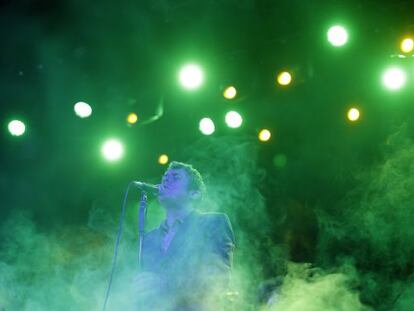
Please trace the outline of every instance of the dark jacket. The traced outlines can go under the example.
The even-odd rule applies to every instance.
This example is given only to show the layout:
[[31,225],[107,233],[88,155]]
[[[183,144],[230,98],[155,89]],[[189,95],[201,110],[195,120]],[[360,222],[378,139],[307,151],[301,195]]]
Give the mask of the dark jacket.
[[202,306],[212,299],[218,299],[217,295],[223,295],[228,285],[230,271],[232,264],[234,243],[234,236],[229,219],[225,214],[217,213],[201,213],[193,210],[178,226],[177,231],[167,251],[163,251],[161,246],[165,232],[162,225],[144,235],[142,259],[143,271],[151,272],[160,276],[165,281],[159,293],[160,302],[167,302],[165,307],[158,309],[173,310],[209,310]]

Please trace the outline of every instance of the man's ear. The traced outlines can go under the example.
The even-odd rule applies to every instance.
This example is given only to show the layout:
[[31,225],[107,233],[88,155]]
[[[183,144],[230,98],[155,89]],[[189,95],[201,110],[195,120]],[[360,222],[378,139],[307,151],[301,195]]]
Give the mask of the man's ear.
[[190,192],[190,196],[192,200],[200,200],[201,198],[201,192],[198,190],[193,190]]

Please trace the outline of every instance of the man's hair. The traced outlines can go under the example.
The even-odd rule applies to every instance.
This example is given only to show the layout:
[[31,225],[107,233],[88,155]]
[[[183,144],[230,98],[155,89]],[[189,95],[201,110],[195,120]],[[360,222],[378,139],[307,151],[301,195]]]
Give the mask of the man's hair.
[[168,170],[171,169],[183,169],[186,173],[189,178],[189,190],[192,190],[199,191],[201,195],[200,199],[204,196],[205,192],[206,191],[204,182],[202,177],[198,170],[194,169],[192,165],[180,162],[174,161],[173,161],[168,165]]

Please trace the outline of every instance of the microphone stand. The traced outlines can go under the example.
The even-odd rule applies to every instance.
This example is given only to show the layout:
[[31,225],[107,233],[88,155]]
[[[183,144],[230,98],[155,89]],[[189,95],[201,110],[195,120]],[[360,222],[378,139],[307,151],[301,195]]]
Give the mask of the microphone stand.
[[143,241],[145,230],[145,220],[147,204],[147,195],[145,191],[142,191],[141,195],[139,211],[138,224],[139,237],[138,256],[138,264],[140,270],[142,267],[142,255]]
[[[125,217],[125,213],[128,194],[131,187],[136,182],[130,182],[125,193],[122,206],[121,213],[118,230],[112,262],[112,266],[110,274],[108,286],[106,290],[104,303],[103,304],[103,311],[107,310],[105,309],[108,301],[114,275],[118,250],[122,233],[123,222]],[[147,202],[147,195],[144,189],[141,193],[141,195],[138,224],[139,226],[139,249],[138,260],[139,268],[142,269],[142,252],[145,223],[146,208]]]

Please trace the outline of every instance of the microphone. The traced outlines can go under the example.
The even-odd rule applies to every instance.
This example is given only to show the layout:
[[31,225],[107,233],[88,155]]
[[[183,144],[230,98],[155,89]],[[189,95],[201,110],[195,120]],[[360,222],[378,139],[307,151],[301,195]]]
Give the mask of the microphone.
[[141,191],[145,191],[146,193],[154,196],[158,196],[159,192],[159,185],[155,185],[142,182],[137,181],[133,181],[133,184],[138,187]]

